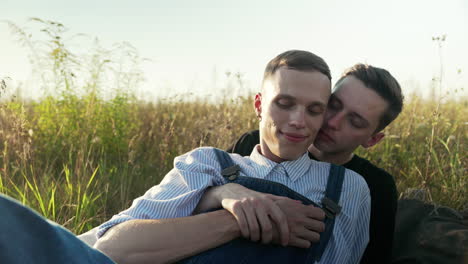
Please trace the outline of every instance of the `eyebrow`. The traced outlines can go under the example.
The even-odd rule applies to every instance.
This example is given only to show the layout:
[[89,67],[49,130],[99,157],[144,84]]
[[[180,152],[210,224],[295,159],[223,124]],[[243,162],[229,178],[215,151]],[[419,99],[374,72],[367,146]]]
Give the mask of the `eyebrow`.
[[[277,95],[276,98],[292,100],[292,101],[296,101],[298,100],[294,97],[290,95],[286,94],[281,94],[281,93]],[[315,101],[310,104],[312,106],[314,106],[319,105],[324,107],[327,105],[322,102],[318,101]]]

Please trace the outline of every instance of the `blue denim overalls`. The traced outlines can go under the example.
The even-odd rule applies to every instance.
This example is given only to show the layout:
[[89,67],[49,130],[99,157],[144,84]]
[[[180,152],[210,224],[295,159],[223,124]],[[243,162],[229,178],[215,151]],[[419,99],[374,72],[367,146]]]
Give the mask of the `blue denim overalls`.
[[[308,249],[292,247],[284,247],[277,245],[266,245],[240,238],[231,241],[225,244],[181,261],[178,263],[189,264],[198,264],[223,263],[227,264],[282,263],[313,263],[320,259],[331,236],[333,231],[335,216],[339,213],[341,208],[338,205],[345,171],[344,167],[331,164],[330,171],[325,196],[322,200],[322,209],[326,212],[325,226],[325,230],[320,237],[320,241]],[[304,204],[309,205],[320,206],[302,195],[279,183],[266,180],[242,176],[239,176],[240,166],[234,165],[230,156],[225,152],[218,149],[214,149],[222,168],[222,174],[228,182],[236,183],[253,190],[260,192],[283,196],[302,201]]]

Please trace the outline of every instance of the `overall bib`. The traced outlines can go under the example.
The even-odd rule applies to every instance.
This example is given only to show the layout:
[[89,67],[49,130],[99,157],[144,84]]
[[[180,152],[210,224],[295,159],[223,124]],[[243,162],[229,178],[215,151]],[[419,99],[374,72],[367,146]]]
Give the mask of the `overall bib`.
[[[187,264],[197,264],[224,263],[228,264],[281,263],[312,263],[319,261],[332,234],[336,215],[340,212],[341,208],[338,206],[345,169],[344,167],[331,164],[330,171],[325,196],[322,200],[322,209],[326,212],[325,225],[325,231],[320,234],[320,241],[314,244],[310,248],[306,249],[294,247],[285,247],[270,244],[266,245],[241,238],[235,239],[227,243],[183,260],[178,263]],[[240,167],[234,164],[229,154],[221,150],[215,148],[215,152],[222,168],[222,174],[229,183],[236,183],[255,191],[281,196],[288,197],[292,199],[299,200],[304,204],[309,205],[320,206],[312,201],[282,184],[267,180],[254,178],[243,176],[239,176]]]

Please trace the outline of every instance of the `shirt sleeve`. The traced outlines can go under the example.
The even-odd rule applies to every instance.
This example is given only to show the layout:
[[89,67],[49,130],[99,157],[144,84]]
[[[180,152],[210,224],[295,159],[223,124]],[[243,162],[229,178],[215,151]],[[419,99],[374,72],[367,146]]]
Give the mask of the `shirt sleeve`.
[[223,184],[224,180],[220,173],[221,167],[212,148],[200,148],[175,158],[174,163],[174,167],[164,178],[159,185],[154,186],[150,189],[142,196],[134,200],[130,208],[115,215],[108,221],[99,226],[97,236],[100,237],[110,228],[120,223],[135,219],[158,219],[182,217],[191,215],[194,209],[198,203],[206,188]]
[[371,203],[370,194],[367,186],[363,186],[366,188],[362,188],[361,197],[361,202],[357,210],[358,216],[355,220],[354,242],[352,248],[350,257],[347,263],[351,264],[354,263],[359,263],[360,260],[368,244],[369,240],[369,233],[370,213]]

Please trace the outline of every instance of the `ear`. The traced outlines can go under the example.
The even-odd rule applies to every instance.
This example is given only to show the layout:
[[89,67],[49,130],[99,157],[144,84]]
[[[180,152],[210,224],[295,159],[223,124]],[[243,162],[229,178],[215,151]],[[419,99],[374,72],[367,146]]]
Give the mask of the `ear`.
[[371,136],[368,140],[368,141],[361,145],[365,148],[368,148],[373,146],[380,142],[384,137],[386,135],[382,132],[379,132]]
[[254,106],[257,117],[261,117],[261,103],[262,97],[261,93],[257,93],[255,96],[254,102]]

